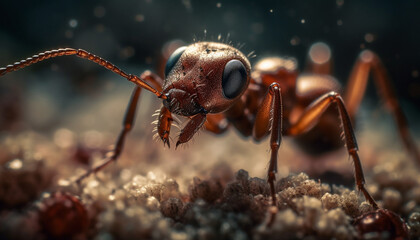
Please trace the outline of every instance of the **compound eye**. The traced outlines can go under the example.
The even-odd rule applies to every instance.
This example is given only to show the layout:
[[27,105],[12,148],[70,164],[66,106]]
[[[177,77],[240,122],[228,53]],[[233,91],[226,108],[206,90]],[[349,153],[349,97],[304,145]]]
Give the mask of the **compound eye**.
[[243,90],[247,82],[247,73],[246,69],[244,65],[241,61],[237,60],[231,60],[226,64],[224,69],[222,81],[222,85],[223,93],[225,98],[232,99],[238,96]]
[[183,46],[174,51],[167,61],[165,68],[165,76],[168,76],[169,73],[173,68],[178,61],[181,56],[187,47],[185,46]]

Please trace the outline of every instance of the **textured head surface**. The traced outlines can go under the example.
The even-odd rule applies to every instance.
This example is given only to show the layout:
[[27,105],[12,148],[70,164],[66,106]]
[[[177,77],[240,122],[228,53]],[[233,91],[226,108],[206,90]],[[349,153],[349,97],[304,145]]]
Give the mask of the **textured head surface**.
[[[245,55],[235,48],[227,44],[210,42],[200,42],[187,46],[184,50],[182,54],[167,72],[163,88],[163,93],[169,95],[169,100],[164,102],[170,111],[182,115],[193,115],[202,112],[216,113],[226,110],[233,102],[239,98],[249,84],[251,67],[249,62]],[[244,67],[238,69],[242,71],[242,75],[247,79],[233,85],[239,88],[237,91],[229,91],[235,93],[227,97],[223,88],[230,85],[222,84],[225,69],[232,69],[227,67],[227,63],[233,60],[238,60]],[[245,70],[246,76],[245,75],[243,70]]]

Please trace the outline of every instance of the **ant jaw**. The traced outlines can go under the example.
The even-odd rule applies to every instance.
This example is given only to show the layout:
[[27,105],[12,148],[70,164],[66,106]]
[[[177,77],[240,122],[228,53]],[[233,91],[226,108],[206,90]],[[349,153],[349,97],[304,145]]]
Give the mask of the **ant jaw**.
[[175,150],[176,149],[177,149],[180,144],[183,144],[178,140],[176,144]]
[[163,100],[163,105],[172,113],[184,116],[193,116],[203,112],[202,108],[203,109],[197,101],[197,94],[192,94],[188,92],[181,89],[172,88],[163,96],[167,97]]
[[164,142],[163,143],[165,147],[165,143],[168,147],[169,149],[170,147],[170,142],[168,138],[162,138],[160,139]]

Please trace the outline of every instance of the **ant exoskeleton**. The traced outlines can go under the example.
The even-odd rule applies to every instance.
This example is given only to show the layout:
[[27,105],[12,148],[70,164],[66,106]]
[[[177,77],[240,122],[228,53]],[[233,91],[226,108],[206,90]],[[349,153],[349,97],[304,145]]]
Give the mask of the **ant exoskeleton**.
[[[364,186],[365,182],[361,162],[358,155],[358,148],[351,121],[354,117],[364,94],[370,71],[373,71],[373,79],[382,93],[387,106],[395,117],[402,140],[415,159],[420,163],[420,156],[408,130],[407,124],[385,70],[378,56],[369,50],[363,51],[358,58],[349,79],[349,85],[344,92],[336,79],[330,76],[330,50],[325,44],[319,43],[312,45],[309,56],[308,73],[299,75],[296,62],[292,59],[266,58],[259,61],[252,73],[250,63],[246,56],[237,49],[227,44],[212,42],[199,42],[180,48],[173,52],[166,63],[164,80],[150,71],[146,71],[139,77],[126,73],[111,63],[84,50],[68,48],[48,51],[0,69],[0,76],[49,58],[67,55],[74,55],[95,62],[132,82],[136,85],[127,109],[123,124],[123,128],[116,142],[113,154],[101,164],[80,177],[78,181],[101,169],[118,158],[122,150],[126,135],[132,129],[138,100],[142,87],[163,100],[163,105],[160,110],[157,126],[158,135],[165,145],[170,146],[169,136],[173,119],[172,114],[186,116],[189,120],[181,131],[175,146],[188,142],[204,124],[207,130],[218,134],[224,132],[229,125],[224,124],[226,119],[232,125],[245,137],[251,136],[257,141],[271,133],[270,145],[271,149],[271,157],[268,169],[268,181],[274,206],[276,206],[275,177],[279,147],[283,136],[294,136],[299,145],[310,152],[318,153],[342,146],[342,142],[339,138],[342,131],[347,149],[354,163],[357,188],[361,191],[368,202],[377,210],[378,206]],[[338,115],[341,120],[341,126],[334,122]]]

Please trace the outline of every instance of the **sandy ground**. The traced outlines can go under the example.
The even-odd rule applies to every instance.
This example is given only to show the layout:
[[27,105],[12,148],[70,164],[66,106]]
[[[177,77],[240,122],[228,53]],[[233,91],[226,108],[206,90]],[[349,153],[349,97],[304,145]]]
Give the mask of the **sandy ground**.
[[[364,233],[357,229],[356,218],[373,210],[354,189],[352,177],[353,166],[345,151],[336,151],[315,159],[302,153],[290,139],[284,139],[279,154],[279,169],[276,186],[277,198],[277,216],[272,226],[266,226],[273,210],[265,177],[269,156],[269,146],[267,140],[256,145],[252,140],[243,139],[232,130],[219,137],[202,131],[190,143],[176,150],[164,148],[162,142],[153,141],[151,112],[158,107],[149,96],[142,99],[142,105],[135,129],[128,138],[122,158],[104,170],[84,180],[80,186],[74,183],[75,179],[101,160],[109,149],[118,133],[126,98],[121,91],[118,96],[109,97],[68,110],[60,125],[47,133],[28,131],[2,135],[0,149],[0,239],[42,239],[53,238],[88,239],[278,239],[280,235],[284,239],[349,239],[360,238]],[[381,207],[394,211],[408,223],[410,236],[414,239],[420,237],[420,183],[419,170],[406,154],[391,129],[381,126],[369,130],[367,122],[357,134],[361,157],[366,175],[367,187]],[[395,237],[396,229],[386,228],[380,233],[371,233],[364,235],[364,239],[385,239]],[[58,206],[63,208],[58,213],[53,210]]]

